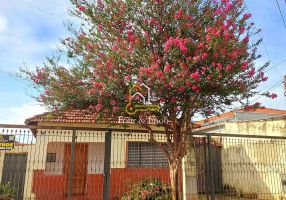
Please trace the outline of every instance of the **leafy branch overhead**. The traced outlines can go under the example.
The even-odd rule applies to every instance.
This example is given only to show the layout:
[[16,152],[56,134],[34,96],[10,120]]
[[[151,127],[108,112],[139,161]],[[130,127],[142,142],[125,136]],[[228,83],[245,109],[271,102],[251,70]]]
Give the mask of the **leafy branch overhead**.
[[[57,58],[48,58],[43,67],[37,67],[35,71],[22,70],[28,79],[32,80],[40,90],[40,95],[37,99],[48,107],[56,110],[75,108],[82,108],[98,114],[98,118],[115,118],[119,116],[129,116],[125,109],[128,98],[128,90],[136,83],[143,83],[151,88],[153,97],[152,104],[161,106],[159,111],[139,112],[131,116],[136,119],[147,117],[151,115],[160,120],[165,128],[166,138],[168,149],[160,143],[156,142],[151,129],[146,123],[141,124],[150,132],[150,140],[164,151],[169,159],[172,190],[176,185],[173,178],[177,176],[182,158],[186,155],[187,133],[191,131],[191,118],[198,113],[207,116],[223,110],[234,102],[241,101],[256,94],[259,83],[267,80],[263,72],[268,63],[262,66],[255,66],[255,61],[261,57],[257,53],[257,47],[261,43],[261,39],[256,40],[256,34],[261,30],[256,30],[250,20],[251,14],[245,12],[243,0],[116,0],[72,0],[73,7],[71,14],[77,17],[81,23],[80,28],[68,27],[72,35],[62,40],[63,48],[62,55],[67,56],[67,65],[59,65]],[[270,98],[276,95],[264,94]]]

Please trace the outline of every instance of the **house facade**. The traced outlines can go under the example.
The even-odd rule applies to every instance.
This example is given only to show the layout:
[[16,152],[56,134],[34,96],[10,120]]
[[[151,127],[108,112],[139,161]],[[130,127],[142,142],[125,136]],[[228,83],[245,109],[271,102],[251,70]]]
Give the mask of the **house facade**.
[[[10,153],[20,154],[25,152],[26,158],[25,174],[22,197],[18,199],[67,199],[69,187],[72,187],[72,193],[73,199],[102,199],[104,176],[103,172],[104,168],[105,136],[106,130],[112,130],[111,149],[110,192],[110,199],[119,199],[125,192],[129,191],[131,186],[141,180],[151,178],[159,179],[163,182],[169,184],[169,174],[168,161],[162,150],[149,142],[149,135],[144,128],[137,125],[134,120],[127,118],[120,117],[117,122],[111,125],[110,122],[104,123],[96,123],[96,117],[93,113],[88,113],[82,110],[74,110],[70,111],[63,111],[55,116],[53,113],[45,113],[29,118],[25,122],[32,132],[33,140],[27,145],[29,139],[32,135],[18,134],[22,141],[26,141],[26,145],[22,145],[22,149],[16,148],[12,151],[4,153],[0,160]],[[197,186],[194,162],[190,165],[190,158],[185,158],[183,164],[183,168],[180,177],[182,184],[184,199],[192,199],[196,198]],[[154,131],[156,140],[166,144],[166,139],[164,134],[162,134],[163,128],[156,125],[156,120],[150,118],[148,122]],[[74,154],[72,159],[72,143],[73,138],[75,139]],[[72,181],[72,186],[68,183]],[[2,167],[5,165],[2,161]],[[69,173],[73,173],[71,177]]]
[[[252,111],[247,111],[241,110],[222,114],[221,116],[216,116],[199,122],[201,127],[193,131],[197,133],[210,133],[225,134],[225,133],[237,135],[238,137],[217,137],[221,142],[222,146],[221,156],[222,174],[222,179],[223,185],[239,193],[246,194],[250,194],[258,199],[285,199],[286,195],[286,138],[282,138],[286,136],[286,111],[271,109],[259,109]],[[247,135],[253,135],[248,138]],[[245,137],[238,136],[245,135]],[[279,136],[274,138],[273,136]]]
[[[71,168],[71,160],[74,164],[72,194],[75,198],[84,199],[102,199],[103,187],[103,177],[105,142],[105,130],[109,129],[112,131],[110,185],[110,199],[120,198],[129,188],[134,183],[145,178],[158,178],[167,184],[169,181],[169,175],[168,162],[162,151],[147,141],[149,137],[147,133],[130,119],[120,118],[116,124],[111,126],[106,123],[95,123],[96,118],[93,114],[85,113],[81,110],[68,111],[63,112],[55,116],[51,116],[47,113],[30,118],[25,121],[26,124],[34,127],[33,130],[36,140],[34,151],[28,160],[30,164],[29,169],[28,181],[26,185],[26,198],[43,199],[63,199],[67,198]],[[71,153],[73,133],[74,128],[76,137],[75,141],[74,160],[72,158]],[[165,137],[161,134],[156,134],[155,137],[159,142],[165,142]],[[151,125],[154,130],[158,132],[162,131],[162,128]]]

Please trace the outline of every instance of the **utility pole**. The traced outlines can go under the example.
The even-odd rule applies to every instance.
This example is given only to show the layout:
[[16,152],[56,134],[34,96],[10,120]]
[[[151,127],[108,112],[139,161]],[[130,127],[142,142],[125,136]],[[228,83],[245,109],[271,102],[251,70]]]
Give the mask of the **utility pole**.
[[[286,75],[284,75],[284,95],[286,98]],[[285,0],[285,1],[286,1],[286,0]]]

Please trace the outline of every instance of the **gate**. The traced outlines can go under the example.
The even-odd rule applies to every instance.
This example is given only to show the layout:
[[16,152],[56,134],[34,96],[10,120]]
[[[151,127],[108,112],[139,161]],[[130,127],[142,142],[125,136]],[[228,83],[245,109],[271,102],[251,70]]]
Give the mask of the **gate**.
[[27,158],[27,153],[5,153],[3,168],[2,173],[2,177],[1,184],[9,187],[15,189],[16,194],[15,196],[17,200],[22,200],[23,198],[25,179],[26,174]]
[[[185,195],[187,200],[192,199],[215,200],[219,199],[236,200],[248,200],[246,199],[269,200],[286,199],[286,136],[247,135],[239,134],[200,133],[192,133],[193,139],[192,148],[195,152],[193,157],[195,164],[194,163],[193,173],[186,178],[192,181],[186,182],[187,191],[192,191]],[[190,189],[196,187],[195,191]]]
[[[195,147],[195,158],[196,162],[197,178],[197,190],[199,194],[206,194],[207,192],[207,188],[209,188],[209,184],[208,177],[210,172],[209,171],[209,155],[207,150],[207,146],[201,145]],[[214,182],[215,192],[217,193],[222,192],[222,176],[221,155],[221,146],[213,146],[213,152],[212,156],[213,164],[214,171],[217,173],[214,173]]]

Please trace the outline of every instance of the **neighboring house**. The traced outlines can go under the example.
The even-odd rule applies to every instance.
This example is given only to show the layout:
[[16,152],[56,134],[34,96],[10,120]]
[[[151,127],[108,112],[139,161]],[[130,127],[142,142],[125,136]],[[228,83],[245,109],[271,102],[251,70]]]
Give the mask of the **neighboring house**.
[[2,186],[6,185],[10,185],[9,186],[17,191],[16,196],[13,198],[16,200],[22,200],[24,196],[25,186],[28,182],[27,175],[28,168],[27,170],[27,163],[28,159],[30,159],[31,152],[34,152],[34,149],[35,145],[31,144],[22,144],[18,142],[15,142],[14,148],[11,150],[4,150],[6,151],[1,150],[0,155],[0,176],[1,184]]
[[251,138],[229,137],[217,137],[221,142],[222,148],[221,153],[222,179],[223,185],[236,191],[241,193],[252,194],[260,199],[285,199],[286,195],[286,139],[280,140],[271,139],[271,136],[286,136],[286,110],[280,110],[264,108],[251,111],[240,110],[231,112],[224,113],[219,116],[210,117],[209,119],[198,121],[201,127],[194,130],[193,132],[200,133],[224,133],[242,135],[270,136],[264,139],[252,137]]
[[[225,113],[195,122],[196,125],[201,127],[195,129],[194,132],[209,133],[213,132],[216,133],[240,134],[246,133],[245,129],[243,132],[238,129],[234,130],[233,127],[230,130],[228,126],[226,126],[226,125],[232,122],[236,123],[237,122],[243,122],[257,120],[264,120],[282,117],[286,115],[286,110],[282,110],[266,108],[258,108],[260,109],[253,110],[249,110],[241,109],[234,111]],[[261,133],[256,131],[252,132],[249,132],[249,128],[247,134],[257,134],[261,135]],[[280,132],[276,134],[280,135]]]

